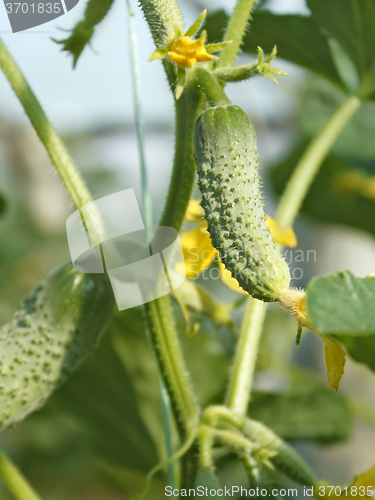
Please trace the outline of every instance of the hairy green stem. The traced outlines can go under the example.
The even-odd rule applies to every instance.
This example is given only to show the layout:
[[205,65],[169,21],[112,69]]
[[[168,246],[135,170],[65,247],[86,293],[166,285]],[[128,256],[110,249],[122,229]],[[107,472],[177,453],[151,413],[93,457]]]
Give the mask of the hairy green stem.
[[41,500],[41,499],[29,484],[22,474],[20,470],[12,463],[10,459],[0,452],[0,476],[7,488],[17,500]]
[[201,111],[204,103],[204,98],[196,89],[193,81],[188,81],[180,98],[176,103],[175,149],[175,153],[171,181],[166,201],[160,223],[161,226],[168,226],[180,231],[185,216],[195,179],[196,167],[194,156],[194,152],[193,135],[195,122]]
[[255,62],[250,64],[244,65],[225,67],[217,68],[212,71],[212,75],[219,79],[223,80],[226,82],[235,82],[242,81],[249,78],[257,76],[262,75],[262,69],[259,63]]
[[[163,297],[145,305],[147,320],[151,337],[171,400],[172,406],[176,417],[186,434],[190,427],[195,426],[199,419],[199,409],[193,392],[175,327],[170,304],[168,297]],[[163,214],[159,226],[168,226],[180,230],[183,222],[194,182],[196,166],[193,156],[193,131],[195,121],[199,113],[202,97],[188,85],[181,97],[176,103],[176,133],[175,156],[171,182]]]
[[[83,206],[93,201],[91,195],[79,173],[73,163],[63,143],[51,124],[33,92],[28,84],[21,71],[1,40],[0,41],[0,66],[11,85],[32,125],[45,148],[69,195],[75,207],[79,209]],[[93,204],[87,212],[87,217],[86,221],[91,230],[90,233],[94,244],[101,242],[104,229],[102,223],[101,218]]]
[[200,410],[193,392],[175,327],[174,320],[171,309],[169,298],[165,296],[145,304],[146,316],[146,320],[161,372],[171,399],[172,406],[178,423],[187,436],[196,427],[199,421]]
[[214,442],[214,432],[212,428],[204,425],[201,425],[199,432],[199,464],[201,469],[206,470],[212,471],[214,468],[214,464],[212,450]]
[[331,149],[339,135],[361,105],[362,101],[356,96],[351,95],[346,98],[333,114],[322,129],[312,141],[301,158],[287,185],[280,202],[276,216],[276,220],[281,227],[290,227],[293,223],[301,207],[303,201],[319,168]]
[[[247,439],[242,443],[251,443],[250,450],[257,447],[259,452],[263,452],[276,467],[290,478],[302,484],[308,485],[312,485],[316,483],[316,479],[313,472],[298,453],[262,423],[248,419],[238,414],[223,406],[211,406],[206,409],[203,414],[203,421],[206,425],[211,426],[220,427],[221,421],[234,427],[244,435]],[[231,447],[229,439],[227,445]],[[233,450],[237,449],[234,445]]]
[[240,415],[246,415],[250,396],[260,340],[266,309],[265,303],[255,299],[249,299],[241,326],[240,334],[236,349],[232,372],[226,398],[226,404],[231,410]]
[[224,67],[233,64],[236,58],[241,45],[246,28],[250,18],[250,15],[256,0],[237,0],[237,2],[226,29],[224,36],[224,41],[233,41],[230,45],[221,51],[217,65],[217,67]]
[[213,77],[211,73],[207,71],[202,67],[198,66],[194,72],[194,76],[196,83],[197,87],[202,89],[207,99],[208,104],[211,106],[217,106],[221,105],[230,104],[231,102],[225,93],[223,89],[215,77]]

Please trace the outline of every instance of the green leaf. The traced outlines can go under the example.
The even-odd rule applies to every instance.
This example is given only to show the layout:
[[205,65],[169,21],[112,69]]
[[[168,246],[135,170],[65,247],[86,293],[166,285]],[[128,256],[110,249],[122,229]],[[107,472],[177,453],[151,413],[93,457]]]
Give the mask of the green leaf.
[[[265,11],[256,11],[252,17],[251,29],[246,33],[243,41],[242,50],[252,54],[256,53],[259,45],[267,52],[271,52],[274,46],[277,46],[278,56],[304,67],[325,77],[341,87],[343,85],[332,58],[327,38],[312,17],[306,17],[295,15],[278,15]],[[207,17],[206,24],[210,43],[221,39],[228,17],[224,11],[219,11]]]
[[313,17],[340,43],[355,65],[367,88],[368,93],[374,97],[375,93],[375,32],[374,28],[375,22],[375,0],[363,0],[359,1],[355,0],[308,0],[308,5],[312,12]]
[[1,193],[0,194],[0,216],[2,216],[6,210],[7,206],[6,200],[5,199]]
[[177,319],[182,343],[188,369],[191,375],[193,386],[195,390],[200,404],[203,408],[209,404],[219,404],[222,400],[227,383],[227,377],[230,367],[230,359],[226,354],[222,345],[217,339],[217,332],[204,317],[201,317],[200,324],[200,328],[197,334],[191,338],[186,336],[181,316],[179,315]]
[[316,384],[314,388],[310,388],[306,393],[295,393],[291,391],[285,395],[254,393],[253,400],[251,404],[251,418],[260,421],[269,427],[282,438],[290,440],[301,439],[313,440],[321,442],[333,442],[348,439],[352,426],[352,417],[344,398],[338,394],[331,391],[327,391],[326,387]]
[[185,36],[191,37],[192,36],[198,31],[205,19],[206,18],[207,10],[203,10],[196,20],[189,28],[185,33]]
[[115,0],[89,0],[85,8],[84,19],[77,23],[73,29],[70,37],[59,41],[55,40],[56,43],[63,44],[63,50],[70,52],[73,56],[73,67],[75,67],[80,56],[87,44],[89,44],[94,33],[95,26],[101,22],[107,14]]
[[[109,331],[93,356],[75,376],[52,399],[51,404],[65,421],[79,429],[82,443],[85,447],[103,460],[117,466],[147,471],[159,461],[154,443],[141,417],[136,393],[131,379],[122,361],[119,357],[114,344],[114,335]],[[153,414],[154,419],[162,418],[154,407]],[[132,352],[133,356],[137,358],[138,352]],[[154,367],[154,378],[156,367]]]
[[209,470],[199,469],[196,479],[195,484],[195,488],[196,488],[200,486],[206,488],[207,486],[208,490],[214,489],[216,490],[219,488],[219,484],[218,479],[214,472]]
[[152,54],[147,61],[150,62],[154,60],[166,57],[168,53],[168,49],[162,48],[160,49],[156,49]]
[[[316,77],[310,77],[305,86],[300,102],[302,128],[307,135],[313,137],[318,133],[345,98],[345,96],[336,88],[328,82]],[[349,155],[354,158],[371,159],[375,159],[375,142],[373,138],[375,134],[375,102],[370,101],[364,103],[345,128],[332,148],[332,152],[341,155]]]
[[307,287],[307,304],[308,314],[314,330],[326,335],[347,335],[354,336],[375,335],[375,277],[357,278],[349,271],[338,272],[324,276],[320,276],[313,279]]
[[[266,424],[282,437],[289,440],[298,439],[308,439],[327,443],[346,439],[351,434],[353,421],[351,408],[346,399],[342,394],[327,390],[324,380],[314,372],[301,368],[289,363],[286,381],[288,382],[286,392],[278,393],[255,391],[250,406],[251,417]],[[283,375],[279,373],[279,377],[285,377],[285,371]]]
[[232,42],[230,41],[226,41],[228,42],[222,42],[209,44],[205,46],[207,52],[210,54],[221,51],[222,50],[229,46]]
[[[329,155],[323,163],[307,194],[302,206],[303,213],[322,221],[341,224],[363,230],[375,235],[375,197],[371,197],[365,190],[359,189],[362,182],[354,183],[355,178],[359,181],[363,178],[363,185],[367,184],[368,189],[370,179],[375,178],[375,160],[367,161],[351,159],[345,161],[334,155]],[[276,194],[281,195],[299,159],[305,150],[309,142],[308,138],[302,138],[288,156],[272,168],[270,173],[272,185]],[[360,129],[365,133],[364,128]]]
[[340,342],[344,344],[350,356],[355,360],[362,363],[366,364],[369,368],[375,372],[375,336],[370,336],[356,337],[345,335],[336,336]]

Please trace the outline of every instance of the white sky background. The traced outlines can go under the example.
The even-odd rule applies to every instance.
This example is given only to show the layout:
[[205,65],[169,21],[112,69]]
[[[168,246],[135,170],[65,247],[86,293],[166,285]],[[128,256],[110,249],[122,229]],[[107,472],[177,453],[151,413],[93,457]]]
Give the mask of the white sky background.
[[[17,34],[11,33],[4,5],[0,3],[0,35],[21,68],[52,122],[61,130],[83,129],[106,123],[130,123],[133,118],[131,80],[129,70],[129,59],[127,37],[127,14],[124,0],[116,0],[109,14],[96,30],[93,40],[93,47],[97,53],[87,48],[82,55],[75,70],[72,70],[72,58],[60,51],[60,47],[50,40],[51,36],[61,39],[68,35],[57,28],[70,29],[81,18],[86,2],[81,0],[80,4],[67,14],[48,24]],[[153,43],[147,27],[134,0],[132,4],[136,15],[136,24],[139,41],[142,78],[142,105],[146,121],[169,122],[173,121],[173,103],[160,62],[146,63],[147,59],[154,49]],[[16,121],[26,121],[20,106],[4,77],[0,73],[0,113]],[[271,0],[270,5],[277,12],[306,12],[303,0]],[[199,13],[199,8],[194,1],[180,1],[187,27]],[[233,8],[234,0],[206,0],[201,2],[211,10],[224,7],[229,11]],[[244,87],[237,85],[236,94],[245,95]]]

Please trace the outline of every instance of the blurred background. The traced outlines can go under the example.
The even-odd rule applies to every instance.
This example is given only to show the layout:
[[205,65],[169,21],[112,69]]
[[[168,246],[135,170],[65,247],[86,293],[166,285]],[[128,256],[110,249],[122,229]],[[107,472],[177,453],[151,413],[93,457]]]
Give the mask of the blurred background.
[[[13,458],[44,498],[52,500],[118,500],[142,490],[144,474],[164,454],[159,387],[155,380],[156,368],[144,336],[141,314],[136,309],[127,316],[116,316],[100,351],[41,410],[0,436],[0,446]],[[140,201],[140,171],[133,112],[126,10],[125,1],[116,1],[110,12],[96,30],[91,49],[86,49],[73,72],[71,59],[50,38],[62,38],[82,16],[85,1],[55,22],[13,35],[4,9],[0,7],[0,30],[2,39],[20,66],[54,126],[61,135],[95,198],[133,187]],[[311,332],[305,332],[299,349],[294,348],[295,323],[276,306],[270,307],[257,374],[254,399],[254,418],[262,419],[295,444],[320,476],[337,484],[346,482],[375,463],[375,387],[373,375],[365,366],[348,360],[338,396],[326,390],[322,342]],[[64,225],[73,208],[6,79],[0,73],[0,324],[8,322],[18,304],[54,267],[70,259]],[[275,66],[286,71],[289,77],[280,77],[278,86],[266,77],[228,86],[228,95],[250,115],[256,126],[267,212],[273,216],[282,182],[281,170],[293,161],[293,151],[319,129],[342,96],[332,85],[279,58]],[[330,221],[321,219],[326,206],[319,196],[319,185],[315,187],[313,199],[295,225],[299,246],[286,254],[294,271],[294,285],[304,287],[313,275],[348,269],[361,278],[375,271],[374,199],[367,195],[366,215],[360,224],[342,225],[339,214]],[[171,171],[173,155],[173,101],[160,62],[146,63],[154,48],[149,31],[133,1],[140,52],[146,155],[156,224],[161,212]],[[199,317],[200,331],[193,340],[181,333],[189,365],[201,402],[221,401],[237,329]],[[375,104],[367,104],[334,147],[335,154],[366,170],[374,169]],[[234,0],[179,0],[188,27],[203,9],[232,11]],[[274,12],[310,14],[303,0],[268,0],[261,6]],[[239,484],[243,479],[234,461],[222,463],[222,484]],[[239,297],[225,289],[204,283],[224,304]],[[151,487],[150,498],[163,498],[163,476]],[[11,498],[0,483],[0,498],[7,500]],[[233,319],[236,327],[242,310],[237,310]],[[292,373],[286,365],[290,357],[294,363]]]

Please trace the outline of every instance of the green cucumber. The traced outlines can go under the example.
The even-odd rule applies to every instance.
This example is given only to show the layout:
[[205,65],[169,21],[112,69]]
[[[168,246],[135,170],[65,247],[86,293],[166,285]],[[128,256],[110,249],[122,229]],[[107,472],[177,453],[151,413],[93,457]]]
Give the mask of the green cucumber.
[[77,271],[69,263],[52,272],[29,296],[14,314],[14,318],[0,329],[0,431],[21,420],[44,403],[54,389],[61,385],[82,362],[95,346],[104,327],[111,316],[114,302],[113,294],[107,276],[103,274],[84,274]]
[[251,121],[243,110],[235,105],[228,104],[208,108],[201,114],[196,123],[194,135],[195,153],[198,175],[198,183],[202,196],[201,204],[204,210],[213,245],[218,251],[222,262],[237,280],[242,288],[255,298],[265,301],[274,301],[279,299],[281,291],[289,287],[290,279],[289,269],[270,233],[263,208],[258,171],[258,158],[255,129]]

